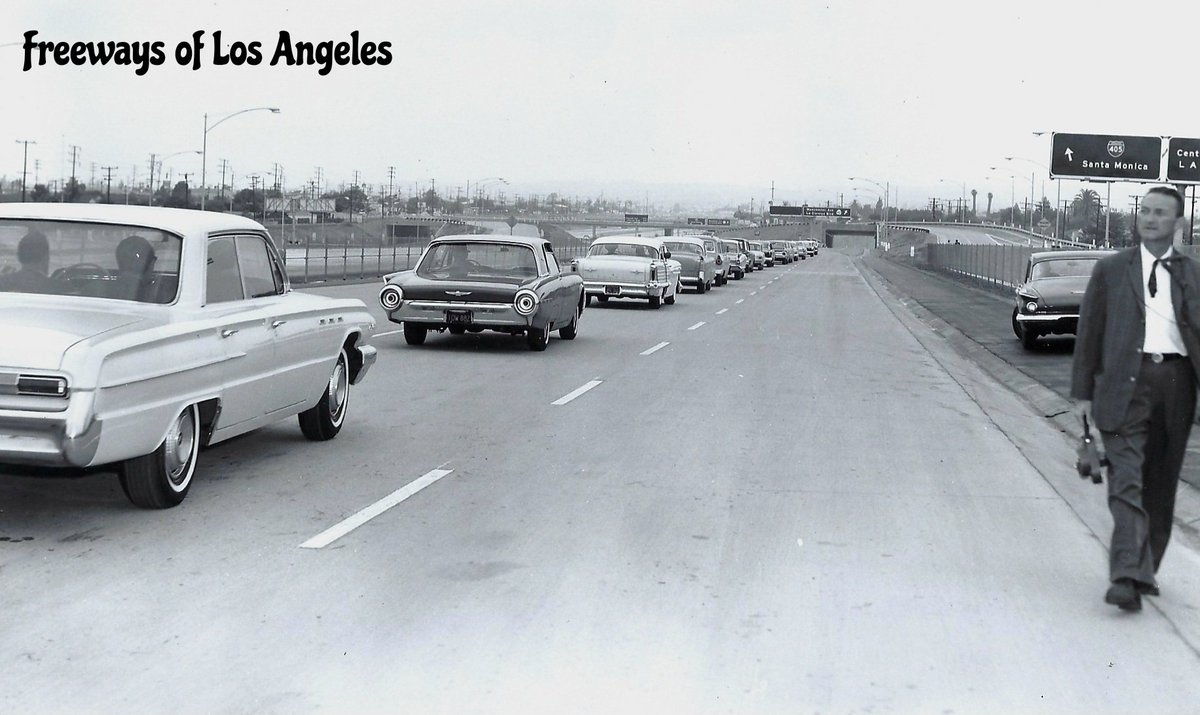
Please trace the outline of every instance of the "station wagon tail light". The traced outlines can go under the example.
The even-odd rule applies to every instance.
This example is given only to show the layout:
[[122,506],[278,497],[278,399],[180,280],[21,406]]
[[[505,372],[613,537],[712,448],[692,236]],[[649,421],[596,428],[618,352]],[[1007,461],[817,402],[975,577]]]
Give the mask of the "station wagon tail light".
[[650,269],[650,277],[649,275],[651,281],[657,281],[657,267],[653,265]]
[[527,289],[523,289],[517,292],[514,301],[514,306],[517,312],[522,315],[530,315],[535,311],[539,303],[539,299],[536,293]]
[[66,379],[61,377],[48,376],[20,375],[17,381],[17,395],[61,397],[66,396],[68,387]]
[[394,310],[402,304],[403,300],[402,290],[397,286],[390,284],[380,290],[379,299],[381,306],[386,310]]

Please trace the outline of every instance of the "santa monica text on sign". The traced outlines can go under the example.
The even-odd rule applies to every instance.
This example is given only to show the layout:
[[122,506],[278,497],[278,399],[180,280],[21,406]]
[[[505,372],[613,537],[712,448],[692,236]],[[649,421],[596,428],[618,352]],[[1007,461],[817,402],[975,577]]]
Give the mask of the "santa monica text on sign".
[[1095,179],[1157,181],[1161,175],[1161,160],[1162,138],[1156,137],[1054,133],[1052,140],[1052,158],[1050,168],[1050,177],[1088,178]]

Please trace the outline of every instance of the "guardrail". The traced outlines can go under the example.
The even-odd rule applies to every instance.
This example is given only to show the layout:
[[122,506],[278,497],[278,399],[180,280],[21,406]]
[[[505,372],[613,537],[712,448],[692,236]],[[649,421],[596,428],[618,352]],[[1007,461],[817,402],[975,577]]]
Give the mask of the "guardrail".
[[[337,281],[355,281],[380,277],[389,273],[412,269],[422,254],[426,244],[413,244],[384,246],[315,244],[310,241],[304,245],[289,244],[281,248],[290,282],[296,285]],[[555,254],[561,265],[587,252],[586,246],[555,244]]]
[[930,226],[943,226],[969,228],[991,228],[1019,234],[1028,238],[1048,243],[1053,247],[1065,247],[1083,249],[1093,249],[1097,247],[1091,244],[1078,242],[1064,239],[1045,236],[1021,227],[987,222],[950,222],[946,221],[928,222],[922,221],[920,222],[888,222],[888,228],[901,228],[909,226],[923,227]]

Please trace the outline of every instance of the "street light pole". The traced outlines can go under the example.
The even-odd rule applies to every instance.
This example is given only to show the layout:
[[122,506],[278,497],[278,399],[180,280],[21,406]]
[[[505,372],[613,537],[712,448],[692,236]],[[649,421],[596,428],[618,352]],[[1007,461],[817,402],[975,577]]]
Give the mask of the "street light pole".
[[208,114],[204,113],[204,125],[202,147],[202,175],[200,209],[204,211],[206,200],[206,167],[207,135],[210,130],[214,129],[222,123],[235,116],[249,112],[258,111],[269,111],[274,114],[278,114],[281,110],[276,107],[256,107],[239,110],[225,116],[209,126],[208,121]]
[[23,169],[22,176],[22,188],[21,203],[25,202],[26,198],[27,178],[27,168],[28,146],[30,144],[36,144],[37,142],[33,140],[16,140],[16,143],[22,143],[24,147]]

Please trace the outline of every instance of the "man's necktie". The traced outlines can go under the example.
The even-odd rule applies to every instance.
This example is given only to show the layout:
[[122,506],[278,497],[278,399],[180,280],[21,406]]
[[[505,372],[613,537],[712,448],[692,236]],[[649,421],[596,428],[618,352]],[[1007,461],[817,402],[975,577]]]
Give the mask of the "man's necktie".
[[1173,255],[1166,258],[1155,259],[1152,265],[1151,274],[1148,281],[1148,289],[1150,297],[1155,297],[1157,290],[1156,269],[1160,263],[1165,267],[1163,268],[1169,271],[1172,263],[1182,258],[1181,256]]

